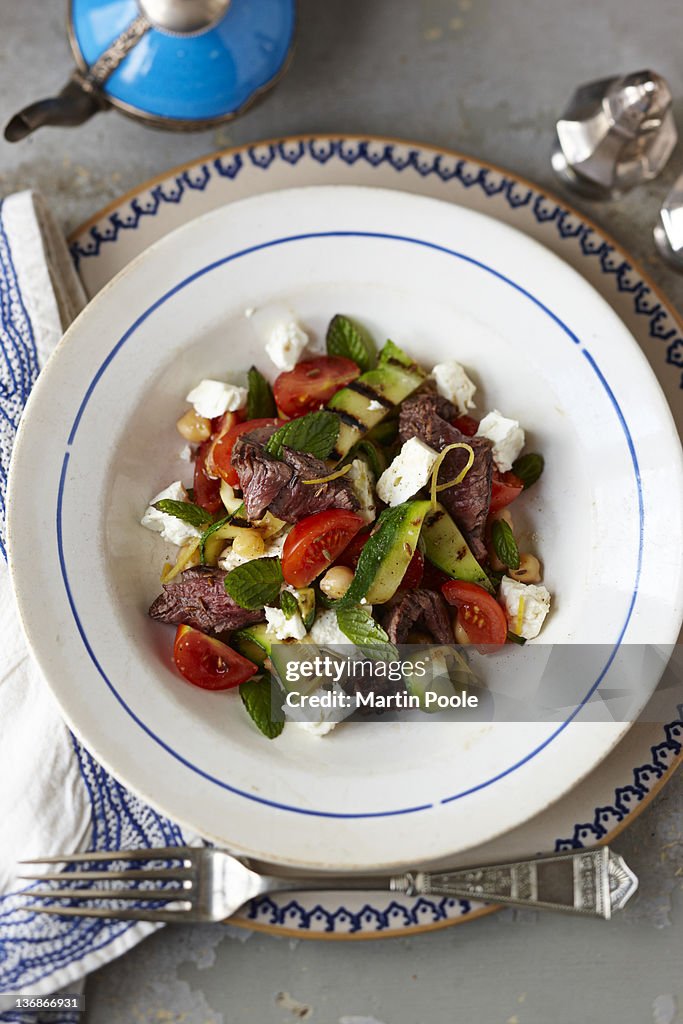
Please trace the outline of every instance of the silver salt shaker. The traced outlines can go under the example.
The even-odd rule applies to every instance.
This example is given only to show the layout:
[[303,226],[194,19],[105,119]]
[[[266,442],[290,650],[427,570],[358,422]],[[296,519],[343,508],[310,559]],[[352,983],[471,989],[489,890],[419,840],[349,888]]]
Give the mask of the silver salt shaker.
[[577,89],[556,126],[556,138],[552,158],[552,167],[564,183],[585,197],[593,199],[615,198],[642,182],[656,177],[665,166],[676,144],[677,132],[671,109],[672,96],[667,82],[656,73],[646,70],[622,76],[607,78],[585,84]]

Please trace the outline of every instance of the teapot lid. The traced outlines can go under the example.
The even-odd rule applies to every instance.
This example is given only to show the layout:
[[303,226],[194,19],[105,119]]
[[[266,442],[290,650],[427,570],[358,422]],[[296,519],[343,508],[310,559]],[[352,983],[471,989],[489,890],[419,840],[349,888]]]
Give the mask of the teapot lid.
[[105,98],[124,112],[164,127],[195,128],[235,116],[261,93],[274,84],[284,71],[292,48],[296,18],[296,0],[71,0],[69,30],[72,49],[82,71],[97,69]]

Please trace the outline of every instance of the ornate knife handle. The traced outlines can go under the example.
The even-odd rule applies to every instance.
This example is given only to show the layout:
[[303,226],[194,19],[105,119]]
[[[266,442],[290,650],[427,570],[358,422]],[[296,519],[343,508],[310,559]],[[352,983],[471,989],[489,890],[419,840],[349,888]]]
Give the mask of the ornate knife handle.
[[390,890],[411,896],[428,895],[451,896],[462,899],[549,909],[609,919],[614,911],[622,908],[637,889],[638,879],[621,857],[605,846],[594,849],[576,851],[524,861],[442,872],[411,872],[391,879]]

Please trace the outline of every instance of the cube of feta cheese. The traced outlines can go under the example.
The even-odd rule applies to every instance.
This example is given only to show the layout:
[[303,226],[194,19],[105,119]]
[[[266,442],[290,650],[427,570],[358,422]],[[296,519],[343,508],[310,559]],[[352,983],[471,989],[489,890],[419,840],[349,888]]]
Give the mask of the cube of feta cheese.
[[154,508],[154,504],[163,499],[171,499],[177,501],[188,501],[187,491],[180,481],[175,481],[152,499],[141,520],[141,525],[152,531],[159,532],[163,539],[179,546],[194,538],[201,536],[200,530],[175,516],[160,511]]
[[289,618],[287,618],[283,610],[273,607],[267,606],[264,608],[267,624],[269,629],[278,640],[285,640],[289,639],[302,640],[306,635],[306,630],[300,615],[298,612]]
[[272,557],[281,557],[287,533],[283,532],[281,536],[272,539],[265,547],[263,554],[254,556],[246,557],[241,555],[234,551],[231,547],[225,555],[218,560],[219,567],[224,569],[230,571],[236,567],[255,558]]
[[185,445],[180,451],[178,457],[180,461],[188,463],[192,462],[193,454],[192,450],[189,445]]
[[309,340],[308,336],[295,321],[280,321],[272,330],[265,346],[266,353],[278,369],[285,371],[293,369],[298,361]]
[[350,484],[354,493],[358,499],[360,506],[357,513],[368,523],[374,521],[376,514],[376,508],[374,492],[374,478],[372,473],[364,460],[355,458],[351,463],[351,467],[346,477]]
[[247,389],[220,381],[209,379],[204,379],[187,394],[186,400],[192,404],[198,415],[211,419],[242,408],[246,404],[247,396]]
[[524,584],[505,575],[501,582],[499,597],[505,612],[510,631],[526,639],[532,639],[537,636],[550,609],[551,595],[545,586],[537,584]]
[[336,613],[334,609],[329,609],[318,612],[310,631],[310,636],[314,643],[321,645],[351,645],[351,641],[340,629],[338,625]]
[[410,499],[416,492],[426,485],[438,456],[437,452],[417,438],[410,438],[402,447],[400,452],[380,477],[377,486],[377,495],[388,505],[395,506]]
[[476,385],[471,381],[462,365],[453,360],[433,366],[432,374],[435,380],[439,395],[447,399],[455,405],[462,416],[475,405],[473,398],[476,391]]
[[498,469],[503,472],[509,471],[523,448],[525,441],[525,434],[518,421],[504,417],[498,410],[493,410],[481,420],[476,436],[487,438],[493,442],[493,459]]

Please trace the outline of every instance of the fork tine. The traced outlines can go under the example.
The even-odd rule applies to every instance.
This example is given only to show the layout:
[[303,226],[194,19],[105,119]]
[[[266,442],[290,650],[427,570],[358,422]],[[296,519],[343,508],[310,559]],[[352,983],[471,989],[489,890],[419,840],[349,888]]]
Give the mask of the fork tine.
[[175,879],[180,881],[193,878],[193,870],[188,868],[168,869],[133,869],[121,871],[72,871],[29,874],[17,876],[23,880],[69,881],[96,881],[115,880],[119,881]]
[[22,860],[20,864],[61,863],[68,863],[82,861],[89,862],[119,860],[160,860],[167,859],[182,860],[191,859],[195,850],[187,847],[178,846],[162,848],[130,850],[85,852],[73,854],[67,854]]
[[51,890],[30,891],[27,895],[33,898],[60,900],[74,899],[84,901],[105,900],[171,901],[192,902],[193,895],[190,890],[179,888],[160,890],[162,889],[124,889],[120,890],[110,889],[64,889],[56,888]]
[[142,920],[152,922],[171,923],[189,919],[190,906],[175,911],[131,908],[122,910],[118,909],[112,909],[77,907],[26,906],[19,909],[27,913],[42,913],[62,916],[103,918],[127,920]]

